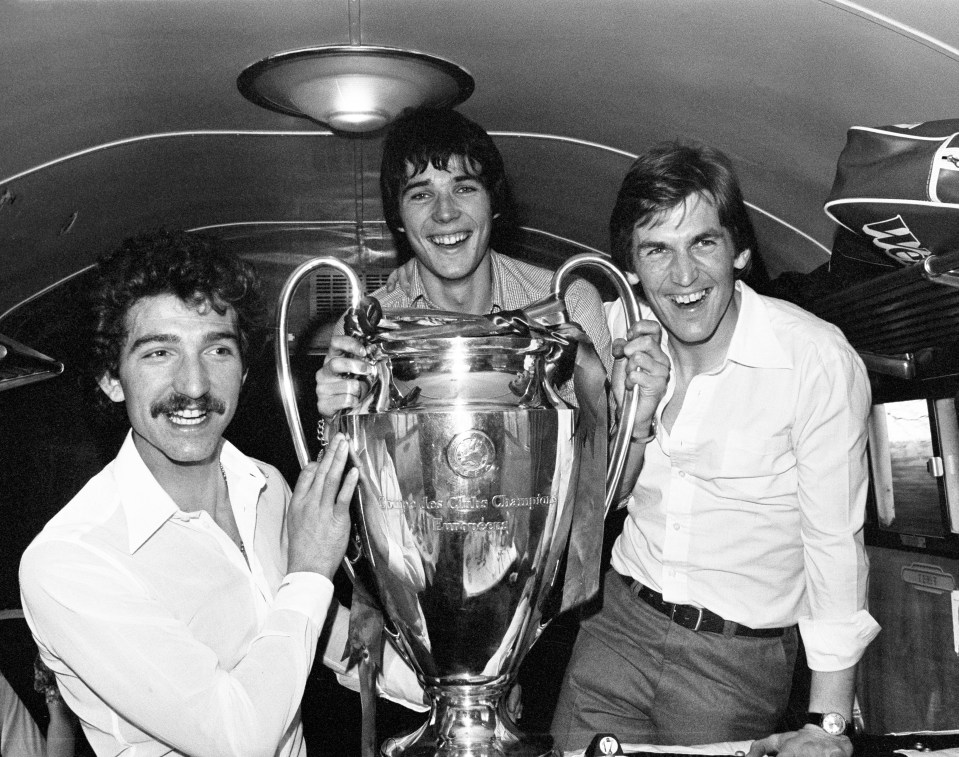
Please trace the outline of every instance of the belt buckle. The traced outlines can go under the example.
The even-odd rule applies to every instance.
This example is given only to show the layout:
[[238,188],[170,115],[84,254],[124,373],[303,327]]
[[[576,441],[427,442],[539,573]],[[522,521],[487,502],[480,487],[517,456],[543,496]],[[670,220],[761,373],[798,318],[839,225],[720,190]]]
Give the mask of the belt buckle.
[[[691,627],[680,623],[679,624],[696,632],[698,632],[701,628],[704,616],[704,608],[691,608],[697,610],[697,615],[695,625]],[[674,622],[679,622],[675,620],[676,611],[681,607],[686,608],[692,607],[688,605],[684,606],[673,603],[670,615],[670,620]]]

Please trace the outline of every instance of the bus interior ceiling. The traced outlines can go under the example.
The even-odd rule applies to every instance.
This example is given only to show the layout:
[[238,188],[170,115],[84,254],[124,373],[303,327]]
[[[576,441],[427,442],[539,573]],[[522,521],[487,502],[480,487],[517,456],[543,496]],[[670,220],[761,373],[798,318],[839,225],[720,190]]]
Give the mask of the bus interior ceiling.
[[[949,248],[940,251],[935,272],[897,261],[834,222],[823,210],[849,129],[959,118],[959,6],[940,0],[781,0],[595,0],[437,2],[433,0],[283,0],[120,0],[92,2],[0,2],[0,334],[61,364],[63,371],[18,365],[0,356],[0,397],[0,503],[8,522],[0,571],[3,608],[19,608],[16,570],[20,553],[46,520],[114,454],[124,429],[101,418],[83,370],[84,274],[97,256],[133,233],[161,226],[214,233],[258,266],[272,302],[296,265],[321,254],[351,262],[372,290],[398,262],[379,202],[378,174],[381,134],[345,135],[314,121],[258,107],[239,93],[236,78],[249,64],[277,53],[321,45],[375,45],[420,51],[453,61],[473,75],[476,89],[459,109],[491,131],[505,157],[520,224],[503,251],[552,267],[580,250],[608,251],[607,222],[619,184],[634,155],[660,139],[698,140],[728,153],[739,174],[760,240],[755,288],[796,302],[840,326],[867,362],[878,407],[914,401],[926,404],[927,450],[948,473],[959,465],[959,442],[944,437],[959,385],[959,300]],[[939,525],[909,530],[871,494],[868,536],[874,564],[873,600],[886,631],[864,666],[866,726],[883,730],[959,727],[959,679],[948,603],[959,572],[959,522],[950,475],[937,474],[921,503]],[[297,464],[278,400],[272,363],[273,332],[252,367],[231,435],[245,451],[295,475]],[[304,425],[313,423],[311,374],[321,359],[329,320],[348,302],[334,276],[315,276],[297,297],[292,332]]]

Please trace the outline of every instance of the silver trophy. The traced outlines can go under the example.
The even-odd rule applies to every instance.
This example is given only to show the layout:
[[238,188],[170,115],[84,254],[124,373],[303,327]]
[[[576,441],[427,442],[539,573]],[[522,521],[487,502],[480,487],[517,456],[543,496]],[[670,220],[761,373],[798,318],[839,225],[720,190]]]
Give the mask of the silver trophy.
[[[366,331],[375,378],[362,405],[340,419],[350,437],[351,459],[361,472],[352,518],[365,561],[362,572],[346,561],[351,578],[376,585],[364,587],[380,600],[392,641],[417,674],[432,704],[428,722],[411,734],[387,740],[381,750],[384,757],[530,757],[555,753],[547,736],[522,735],[506,712],[505,698],[514,683],[520,663],[557,608],[554,597],[565,550],[586,529],[582,508],[591,508],[592,545],[601,542],[602,523],[622,471],[638,397],[629,392],[622,422],[607,456],[605,418],[593,437],[601,437],[598,474],[581,472],[591,444],[579,412],[562,399],[554,384],[555,372],[564,354],[562,286],[569,271],[586,265],[600,269],[612,279],[632,321],[640,318],[637,304],[626,278],[604,256],[589,254],[573,257],[554,274],[552,297],[523,311],[518,319],[422,311],[384,314],[394,328],[377,330],[362,322],[358,332]],[[318,258],[301,265],[289,278],[280,297],[277,360],[282,400],[301,466],[311,460],[297,409],[286,339],[288,305],[297,284],[317,266],[337,267],[350,280],[353,292],[351,313],[368,313],[371,303],[362,294],[357,275],[338,258]],[[600,549],[586,558],[599,566]]]

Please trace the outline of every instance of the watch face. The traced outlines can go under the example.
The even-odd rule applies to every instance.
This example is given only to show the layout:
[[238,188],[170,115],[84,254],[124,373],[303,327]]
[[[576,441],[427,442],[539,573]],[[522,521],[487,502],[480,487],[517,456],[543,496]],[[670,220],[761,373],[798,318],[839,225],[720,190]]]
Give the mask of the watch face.
[[835,736],[845,735],[847,724],[845,718],[841,715],[837,713],[827,713],[822,716],[821,727],[828,733]]

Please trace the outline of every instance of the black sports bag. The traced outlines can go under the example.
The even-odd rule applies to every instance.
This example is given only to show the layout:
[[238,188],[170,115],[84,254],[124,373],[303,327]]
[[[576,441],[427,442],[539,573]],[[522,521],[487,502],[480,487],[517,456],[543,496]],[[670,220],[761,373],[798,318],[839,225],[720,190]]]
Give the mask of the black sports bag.
[[844,255],[859,264],[873,265],[876,273],[920,262],[930,255],[959,250],[959,119],[926,122],[913,125],[874,127],[851,127],[847,134],[847,143],[839,158],[835,180],[824,207],[825,211],[840,227],[833,253],[833,268]]

